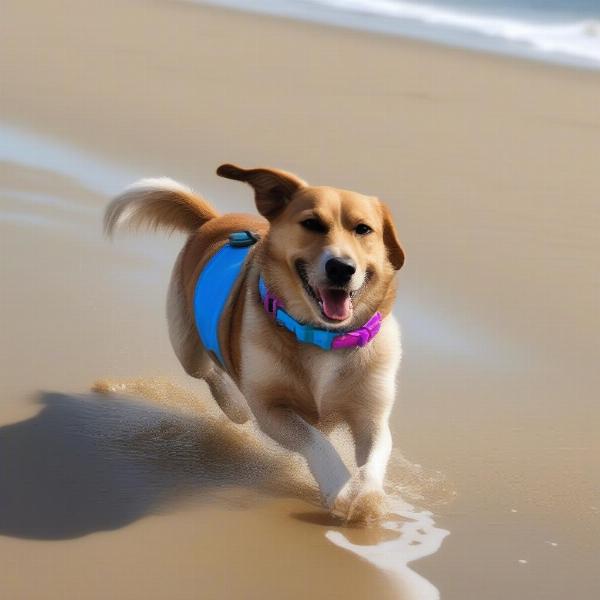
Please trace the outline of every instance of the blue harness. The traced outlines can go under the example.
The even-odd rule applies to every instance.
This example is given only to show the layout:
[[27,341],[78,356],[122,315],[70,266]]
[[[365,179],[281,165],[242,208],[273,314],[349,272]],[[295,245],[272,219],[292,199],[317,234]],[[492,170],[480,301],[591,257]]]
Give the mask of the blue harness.
[[231,233],[228,242],[213,255],[202,270],[196,284],[194,295],[194,311],[196,326],[203,345],[210,352],[217,358],[222,367],[226,367],[219,341],[219,328],[222,315],[228,299],[239,276],[246,258],[251,248],[257,242],[257,237],[246,231]]
[[[219,329],[226,304],[239,277],[250,249],[259,239],[249,231],[239,231],[231,234],[227,243],[212,256],[202,270],[196,284],[194,295],[194,311],[196,326],[203,345],[217,359],[221,366],[226,367],[219,341]],[[262,277],[259,278],[259,291],[265,310],[277,323],[292,332],[298,341],[315,345],[325,350],[345,349],[364,346],[372,340],[380,329],[382,318],[379,312],[375,313],[367,323],[356,330],[343,332],[324,329],[301,323],[284,310],[283,303],[270,293]]]

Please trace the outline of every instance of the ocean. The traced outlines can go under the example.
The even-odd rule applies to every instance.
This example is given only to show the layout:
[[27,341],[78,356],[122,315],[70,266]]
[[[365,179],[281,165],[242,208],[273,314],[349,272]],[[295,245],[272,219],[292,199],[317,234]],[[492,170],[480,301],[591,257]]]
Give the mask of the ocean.
[[204,3],[351,28],[380,32],[477,50],[546,61],[566,65],[600,70],[600,0],[435,0],[424,2],[397,0],[210,0]]

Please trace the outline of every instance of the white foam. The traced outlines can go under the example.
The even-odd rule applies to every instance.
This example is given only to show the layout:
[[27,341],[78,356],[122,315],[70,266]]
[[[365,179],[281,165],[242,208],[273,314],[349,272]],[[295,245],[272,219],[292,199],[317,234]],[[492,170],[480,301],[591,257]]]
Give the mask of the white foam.
[[394,499],[392,507],[392,515],[402,519],[392,519],[382,524],[383,528],[392,533],[391,539],[373,545],[353,544],[341,530],[331,530],[326,533],[327,540],[355,554],[383,571],[401,591],[401,597],[406,600],[437,600],[441,597],[439,591],[435,585],[424,577],[408,567],[409,563],[433,554],[438,551],[445,537],[449,535],[449,531],[436,527],[431,512],[415,510],[412,506],[399,499]]
[[600,21],[593,20],[556,24],[528,22],[496,16],[470,14],[437,6],[410,2],[401,2],[389,0],[319,0],[324,4],[345,10],[403,19],[410,19],[433,25],[455,28],[488,36],[501,38],[512,41],[519,41],[545,52],[559,52],[591,60],[600,63]]
[[459,9],[412,1],[392,0],[265,0],[258,2],[251,0],[208,0],[204,3],[226,6],[254,12],[278,15],[363,29],[395,33],[471,47],[498,51],[513,54],[525,54],[562,62],[572,62],[594,68],[600,68],[600,20],[592,19],[575,20],[568,22],[548,22],[525,20],[520,17],[468,12]]

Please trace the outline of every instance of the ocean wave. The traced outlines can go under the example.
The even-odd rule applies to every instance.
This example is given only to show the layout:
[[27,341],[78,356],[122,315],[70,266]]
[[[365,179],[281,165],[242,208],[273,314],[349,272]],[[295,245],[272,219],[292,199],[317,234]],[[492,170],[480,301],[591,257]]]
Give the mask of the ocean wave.
[[524,43],[544,52],[558,52],[600,63],[600,20],[588,19],[574,22],[554,23],[529,22],[498,16],[470,14],[453,9],[427,4],[388,0],[320,0],[311,4],[320,4],[346,11],[371,15],[413,20],[430,25],[454,28],[483,35]]
[[538,16],[531,12],[527,18],[519,14],[493,14],[427,3],[399,0],[187,0],[203,3],[230,7],[248,11],[275,15],[360,29],[372,30],[441,42],[466,47],[516,55],[524,55],[557,62],[600,68],[600,16],[559,21],[549,19],[546,13],[540,10]]

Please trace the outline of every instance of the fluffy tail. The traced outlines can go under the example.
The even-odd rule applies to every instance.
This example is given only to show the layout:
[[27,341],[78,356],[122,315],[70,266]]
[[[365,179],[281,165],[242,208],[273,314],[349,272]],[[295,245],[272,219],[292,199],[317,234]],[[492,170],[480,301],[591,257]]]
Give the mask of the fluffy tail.
[[142,179],[127,188],[108,205],[104,218],[104,229],[106,234],[111,236],[118,227],[125,225],[134,229],[144,227],[155,229],[162,228],[172,232],[176,230],[188,233],[192,233],[209,220],[220,215],[203,199],[195,194],[191,189],[169,178],[157,178],[153,179]]

